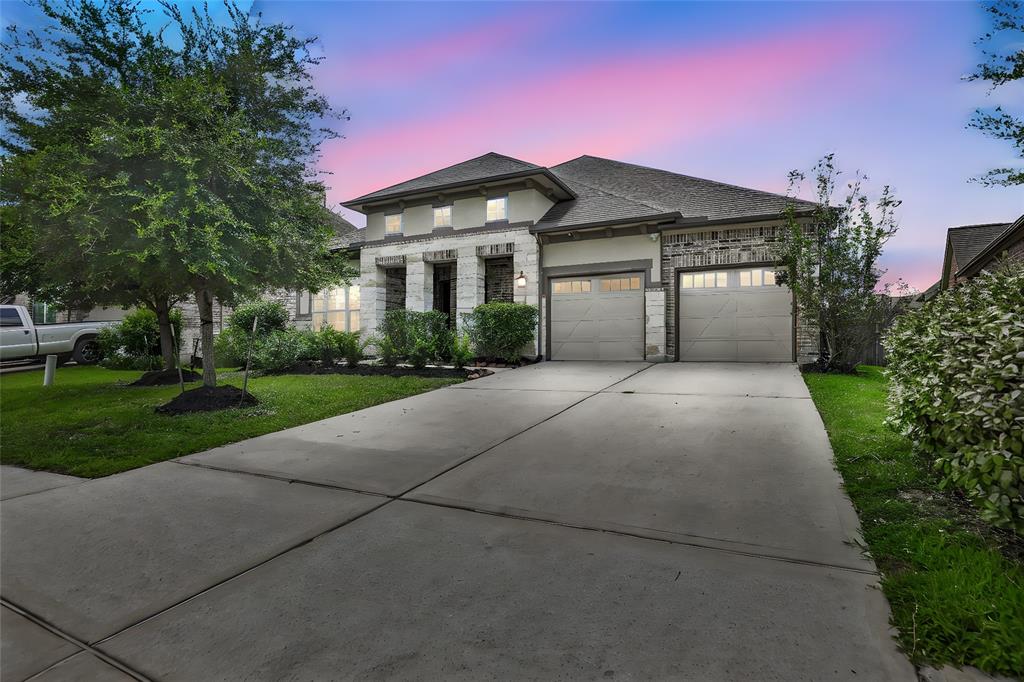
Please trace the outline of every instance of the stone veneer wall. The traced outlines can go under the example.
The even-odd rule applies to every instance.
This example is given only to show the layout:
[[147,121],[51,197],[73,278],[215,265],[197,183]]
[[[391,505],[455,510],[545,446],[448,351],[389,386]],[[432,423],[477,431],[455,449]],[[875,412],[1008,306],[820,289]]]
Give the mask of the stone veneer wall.
[[490,258],[485,260],[485,302],[514,302],[514,276],[513,260],[510,256],[506,258]]
[[[774,262],[773,247],[783,226],[776,224],[764,224],[754,226],[734,227],[667,234],[662,234],[662,276],[665,287],[666,304],[665,309],[666,347],[668,357],[674,359],[676,350],[675,337],[676,286],[674,273],[677,268],[713,268],[717,266],[733,266],[748,263],[754,264]],[[819,334],[817,328],[803,323],[798,314],[796,324],[797,363],[803,364],[816,361],[819,349]]]

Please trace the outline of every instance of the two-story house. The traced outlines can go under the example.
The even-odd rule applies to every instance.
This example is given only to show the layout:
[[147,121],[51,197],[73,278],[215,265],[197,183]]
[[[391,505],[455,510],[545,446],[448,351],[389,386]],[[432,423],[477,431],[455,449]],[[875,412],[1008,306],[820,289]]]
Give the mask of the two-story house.
[[[497,154],[491,153],[349,200],[343,205],[368,216],[360,249],[359,313],[361,330],[372,331],[383,312],[390,309],[439,310],[457,317],[488,301],[515,301],[539,306],[540,320],[533,354],[552,360],[666,360],[811,362],[818,352],[818,332],[800,323],[790,290],[776,284],[771,246],[781,227],[780,211],[792,200],[779,195],[587,155],[548,168]],[[809,215],[815,205],[797,200],[798,213]]]

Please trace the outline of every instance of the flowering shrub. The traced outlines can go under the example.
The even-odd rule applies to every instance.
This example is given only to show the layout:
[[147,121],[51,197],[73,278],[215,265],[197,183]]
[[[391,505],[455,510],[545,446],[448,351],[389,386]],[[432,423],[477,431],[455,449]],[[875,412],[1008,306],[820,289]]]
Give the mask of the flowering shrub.
[[890,397],[890,423],[911,439],[917,451],[932,459],[943,476],[943,486],[958,486],[980,509],[985,521],[1024,534],[1024,316],[1024,271],[1018,266],[984,274],[938,296],[919,309],[899,318],[883,341],[889,358]]

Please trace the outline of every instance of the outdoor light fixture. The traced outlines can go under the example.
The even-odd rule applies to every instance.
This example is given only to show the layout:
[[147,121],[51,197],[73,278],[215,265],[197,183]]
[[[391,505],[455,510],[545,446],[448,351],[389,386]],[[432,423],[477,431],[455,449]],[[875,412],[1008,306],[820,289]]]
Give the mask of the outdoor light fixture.
[[519,288],[525,288],[527,281],[527,279],[522,269],[519,274],[515,279],[516,287]]

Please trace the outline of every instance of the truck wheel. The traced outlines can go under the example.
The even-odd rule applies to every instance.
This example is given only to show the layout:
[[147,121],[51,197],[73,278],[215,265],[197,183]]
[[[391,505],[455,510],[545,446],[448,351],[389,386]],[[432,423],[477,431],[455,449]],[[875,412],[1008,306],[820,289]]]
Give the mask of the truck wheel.
[[95,337],[87,337],[79,340],[75,345],[72,356],[75,362],[80,365],[87,365],[96,364],[101,358],[101,353],[99,343]]

